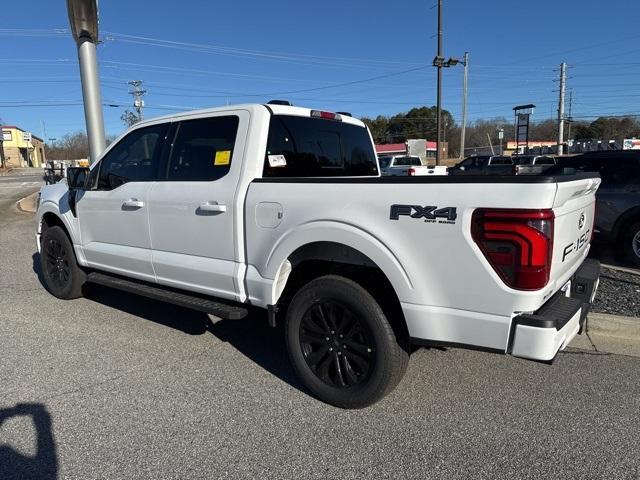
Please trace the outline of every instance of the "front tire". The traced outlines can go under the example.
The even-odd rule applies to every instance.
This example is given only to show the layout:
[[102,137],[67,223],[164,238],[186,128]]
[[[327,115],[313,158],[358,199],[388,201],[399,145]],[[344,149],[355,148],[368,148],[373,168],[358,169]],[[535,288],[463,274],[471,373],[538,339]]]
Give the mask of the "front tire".
[[314,396],[327,403],[343,408],[363,408],[380,400],[398,384],[405,372],[408,362],[408,353],[401,345],[383,311],[371,295],[356,282],[340,276],[328,275],[316,279],[301,288],[293,298],[287,310],[286,325],[286,344],[291,362],[298,377]]
[[40,266],[46,289],[53,295],[61,299],[74,299],[82,296],[82,287],[86,280],[86,273],[78,266],[72,244],[65,231],[60,226],[52,226],[43,231],[41,241]]
[[623,235],[623,245],[627,258],[636,266],[640,266],[640,221],[639,221],[632,224]]

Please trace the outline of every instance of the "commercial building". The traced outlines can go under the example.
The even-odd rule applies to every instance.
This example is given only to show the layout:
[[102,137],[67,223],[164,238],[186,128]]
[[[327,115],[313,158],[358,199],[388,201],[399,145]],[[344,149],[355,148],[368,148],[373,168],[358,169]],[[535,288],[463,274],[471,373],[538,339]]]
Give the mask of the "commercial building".
[[[429,141],[422,139],[410,139],[403,143],[385,144],[376,144],[375,147],[378,157],[397,155],[408,155],[419,156],[424,164],[431,163],[429,160],[433,160],[436,156],[437,146],[437,142]],[[448,154],[448,143],[443,141],[443,158],[447,158]]]
[[0,161],[7,167],[40,167],[46,160],[45,156],[44,141],[40,138],[16,126],[8,126],[1,126],[2,136],[0,140]]

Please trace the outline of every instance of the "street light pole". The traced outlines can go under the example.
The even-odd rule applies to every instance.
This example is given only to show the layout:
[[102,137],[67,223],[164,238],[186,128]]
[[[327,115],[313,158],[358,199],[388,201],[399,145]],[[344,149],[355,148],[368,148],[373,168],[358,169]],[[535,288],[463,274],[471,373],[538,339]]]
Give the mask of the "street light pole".
[[466,128],[467,116],[467,102],[468,80],[468,52],[465,52],[463,59],[464,72],[463,77],[463,94],[462,117],[461,135],[460,150],[460,157],[461,161],[464,157],[465,143]]
[[443,57],[442,44],[442,0],[438,0],[437,13],[438,17],[437,21],[438,25],[437,40],[437,88],[437,115],[436,124],[437,134],[436,165],[440,165],[441,161],[441,153],[442,143],[441,130],[441,109],[442,79],[442,63],[444,59]]
[[67,6],[72,33],[77,45],[86,125],[89,144],[89,162],[93,163],[104,150],[106,145],[101,95],[97,62],[96,45],[98,41],[98,15],[97,0],[67,0]]

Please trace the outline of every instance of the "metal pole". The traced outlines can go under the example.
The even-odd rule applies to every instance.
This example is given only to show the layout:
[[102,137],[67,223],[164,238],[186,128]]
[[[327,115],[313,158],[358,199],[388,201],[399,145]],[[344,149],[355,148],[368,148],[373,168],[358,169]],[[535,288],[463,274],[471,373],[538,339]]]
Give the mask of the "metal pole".
[[78,51],[82,88],[84,108],[87,132],[89,144],[89,162],[93,163],[105,149],[105,135],[102,106],[96,51],[96,45],[89,37],[80,37],[78,40]]
[[465,144],[466,124],[467,118],[467,99],[468,77],[468,52],[465,52],[464,57],[463,63],[464,67],[463,84],[463,94],[462,117],[461,135],[460,148],[460,157],[461,161],[464,158]]
[[[574,90],[570,89],[569,94],[569,104],[567,126],[567,140],[570,141],[571,139],[572,113],[572,97],[573,91]],[[566,153],[570,153],[568,150]]]
[[565,94],[566,72],[566,63],[562,61],[560,72],[560,89],[559,96],[558,119],[558,132],[557,149],[558,155],[563,155],[564,125],[564,102]]
[[436,121],[437,137],[436,165],[440,165],[442,144],[441,129],[441,109],[442,79],[442,60],[443,56],[442,45],[442,0],[438,0],[438,43],[437,56],[440,60],[437,66],[437,117]]

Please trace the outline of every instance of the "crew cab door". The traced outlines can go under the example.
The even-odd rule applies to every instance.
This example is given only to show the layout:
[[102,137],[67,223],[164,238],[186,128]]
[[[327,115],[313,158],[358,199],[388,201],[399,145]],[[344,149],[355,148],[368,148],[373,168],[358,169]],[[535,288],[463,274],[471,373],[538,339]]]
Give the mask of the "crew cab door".
[[168,124],[157,124],[151,126],[135,129],[123,138],[107,152],[92,171],[92,176],[95,180],[92,189],[81,192],[78,196],[76,205],[81,235],[82,250],[89,267],[105,270],[150,281],[155,281],[151,260],[147,197],[149,189],[158,176],[161,152]]
[[240,282],[245,266],[238,261],[245,241],[235,235],[236,222],[243,222],[242,206],[236,211],[235,202],[242,168],[242,159],[250,114],[245,111],[231,111],[178,122],[172,138],[164,179],[153,186],[149,193],[149,220],[154,270],[158,283],[239,301]]

